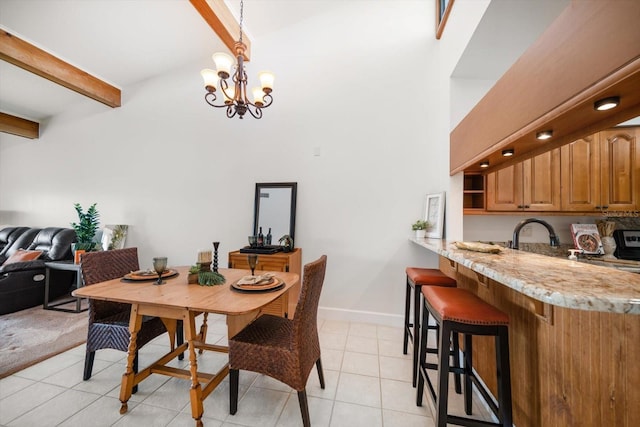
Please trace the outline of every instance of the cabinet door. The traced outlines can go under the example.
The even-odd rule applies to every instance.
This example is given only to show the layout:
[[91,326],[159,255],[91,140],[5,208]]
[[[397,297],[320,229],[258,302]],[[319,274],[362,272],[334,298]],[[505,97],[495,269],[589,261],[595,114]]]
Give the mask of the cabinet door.
[[637,210],[639,205],[640,179],[640,157],[637,140],[637,128],[620,128],[600,132],[600,150],[602,174],[601,189],[601,199],[602,209],[612,211]]
[[486,191],[487,207],[487,211],[516,211],[521,210],[523,205],[522,196],[522,162],[517,164],[498,170],[487,175],[487,187]]
[[562,211],[590,212],[600,208],[600,183],[601,177],[598,133],[573,142],[561,148],[561,178],[562,182],[561,201]]
[[525,210],[538,211],[558,211],[561,209],[560,172],[560,149],[555,149],[534,157],[523,162],[523,202]]

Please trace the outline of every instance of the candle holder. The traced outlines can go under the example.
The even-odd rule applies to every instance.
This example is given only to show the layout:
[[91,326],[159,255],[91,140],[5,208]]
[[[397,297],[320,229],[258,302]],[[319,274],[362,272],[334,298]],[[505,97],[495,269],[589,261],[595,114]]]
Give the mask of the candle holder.
[[221,242],[213,242],[214,249],[213,266],[213,272],[218,272],[218,251],[219,243]]

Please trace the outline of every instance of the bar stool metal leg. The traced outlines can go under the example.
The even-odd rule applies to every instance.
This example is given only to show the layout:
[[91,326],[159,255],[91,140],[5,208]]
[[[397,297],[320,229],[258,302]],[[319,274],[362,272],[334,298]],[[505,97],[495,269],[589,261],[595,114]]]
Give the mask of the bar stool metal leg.
[[412,288],[410,284],[409,278],[407,275],[406,284],[405,304],[404,325],[404,331],[403,354],[407,355],[408,351],[408,344],[409,334],[411,333],[409,328],[412,326],[409,320],[410,318],[411,293]]

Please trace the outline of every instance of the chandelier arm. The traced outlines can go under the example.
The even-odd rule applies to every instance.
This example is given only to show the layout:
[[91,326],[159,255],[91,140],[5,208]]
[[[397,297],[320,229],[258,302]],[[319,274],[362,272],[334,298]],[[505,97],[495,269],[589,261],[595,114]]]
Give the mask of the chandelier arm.
[[217,99],[216,95],[212,92],[207,92],[205,95],[205,100],[210,106],[218,108],[224,107],[228,106],[226,104],[220,105],[213,104]]
[[[226,99],[235,99],[232,97],[230,97],[226,90],[228,87],[229,86],[226,80],[227,79],[222,79],[219,81],[219,85],[221,90],[222,91],[225,98]],[[222,106],[226,106],[227,105],[226,103]]]
[[270,106],[273,102],[273,99],[271,95],[269,94],[265,94],[263,97],[264,104],[263,105],[263,106],[259,108],[266,108]]
[[228,104],[226,114],[228,118],[233,118],[236,114],[237,110],[235,109],[233,104],[229,105]]
[[[261,119],[262,117],[262,108],[254,105],[254,104],[249,103],[247,106],[247,110],[253,117],[257,119]],[[255,112],[253,111],[255,108]],[[250,107],[253,106],[253,108]]]

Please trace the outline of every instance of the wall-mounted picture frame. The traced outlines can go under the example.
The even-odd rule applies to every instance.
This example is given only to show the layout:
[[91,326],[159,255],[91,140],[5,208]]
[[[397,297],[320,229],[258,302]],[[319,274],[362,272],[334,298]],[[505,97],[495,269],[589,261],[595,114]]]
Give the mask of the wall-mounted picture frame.
[[425,211],[425,220],[431,225],[427,228],[426,237],[429,238],[443,238],[445,203],[445,192],[439,192],[441,193],[429,194],[426,196]]
[[436,6],[436,39],[440,39],[444,30],[445,25],[450,14],[451,10],[454,0],[435,0]]

